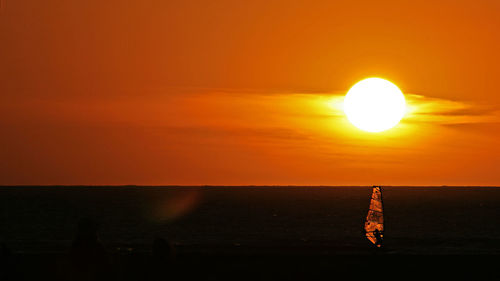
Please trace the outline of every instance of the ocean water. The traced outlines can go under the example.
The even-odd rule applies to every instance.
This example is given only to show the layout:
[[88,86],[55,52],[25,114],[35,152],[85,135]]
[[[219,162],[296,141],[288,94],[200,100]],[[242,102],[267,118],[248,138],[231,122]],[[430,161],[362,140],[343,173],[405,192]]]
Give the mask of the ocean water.
[[[67,252],[74,237],[78,221],[82,218],[91,218],[100,224],[99,236],[105,246],[111,251],[148,252],[154,237],[162,237],[169,239],[181,253],[236,253],[240,254],[265,253],[360,254],[370,250],[370,246],[361,233],[371,193],[371,187],[123,187],[72,187],[57,186],[53,187],[0,187],[0,239],[16,253],[56,253]],[[500,188],[490,187],[385,187],[383,191],[386,227],[386,245],[390,252],[405,254],[500,254]]]

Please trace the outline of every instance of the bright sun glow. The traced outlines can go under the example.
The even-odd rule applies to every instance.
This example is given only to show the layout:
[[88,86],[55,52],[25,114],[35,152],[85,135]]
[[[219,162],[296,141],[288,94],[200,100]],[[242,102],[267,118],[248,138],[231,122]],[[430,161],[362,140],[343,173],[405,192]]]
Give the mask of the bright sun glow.
[[406,110],[406,104],[404,96],[400,89],[392,83],[386,80],[379,78],[369,78],[358,82],[348,91],[344,99],[344,111],[348,119],[353,125],[362,130],[370,132],[379,132],[387,130],[397,125],[404,115]]

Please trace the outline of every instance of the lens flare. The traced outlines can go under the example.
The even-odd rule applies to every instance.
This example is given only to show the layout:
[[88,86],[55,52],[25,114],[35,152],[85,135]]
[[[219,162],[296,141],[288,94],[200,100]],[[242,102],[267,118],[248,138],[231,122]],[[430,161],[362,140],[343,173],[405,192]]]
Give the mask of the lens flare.
[[176,188],[175,191],[173,186],[169,191],[160,193],[154,202],[151,207],[152,209],[148,216],[153,220],[160,221],[174,221],[186,215],[194,210],[200,202],[201,196],[201,188],[193,187]]

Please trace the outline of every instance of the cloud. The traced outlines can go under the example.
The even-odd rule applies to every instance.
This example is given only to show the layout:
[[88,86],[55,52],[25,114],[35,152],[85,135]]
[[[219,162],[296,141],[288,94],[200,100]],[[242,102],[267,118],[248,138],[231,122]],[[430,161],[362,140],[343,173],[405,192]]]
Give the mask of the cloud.
[[460,101],[429,97],[415,94],[407,94],[406,96],[408,107],[408,113],[403,122],[410,123],[425,123],[442,125],[461,124],[488,123],[496,123],[500,122],[500,111],[494,107],[465,101]]

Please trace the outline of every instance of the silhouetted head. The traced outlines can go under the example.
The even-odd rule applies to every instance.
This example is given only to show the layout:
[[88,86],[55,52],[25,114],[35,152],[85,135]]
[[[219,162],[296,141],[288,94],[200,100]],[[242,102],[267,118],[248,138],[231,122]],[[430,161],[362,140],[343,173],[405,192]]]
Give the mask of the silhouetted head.
[[108,264],[107,256],[105,248],[99,241],[97,232],[98,228],[98,224],[89,218],[84,218],[79,221],[77,233],[70,252],[70,256],[74,269],[91,275],[98,274],[88,280],[97,280],[98,275],[107,270]]
[[79,221],[78,226],[77,235],[76,239],[87,240],[97,240],[98,236],[97,235],[98,227],[99,229],[98,224],[94,221],[88,218],[83,218]]
[[11,255],[11,252],[9,248],[3,243],[1,243],[0,246],[0,257],[5,258]]
[[153,242],[152,250],[152,254],[154,258],[159,259],[164,259],[169,258],[173,255],[173,250],[171,245],[166,239],[162,238],[156,238]]

